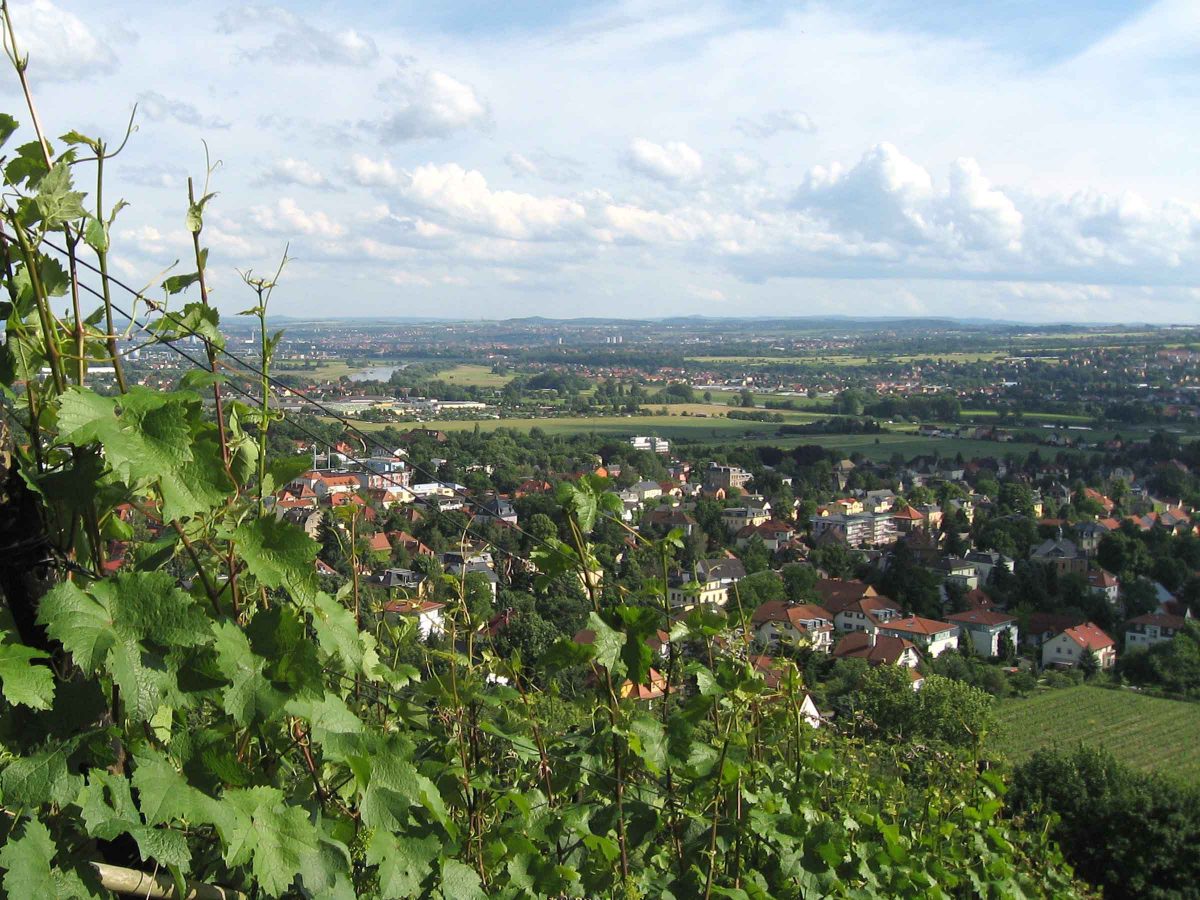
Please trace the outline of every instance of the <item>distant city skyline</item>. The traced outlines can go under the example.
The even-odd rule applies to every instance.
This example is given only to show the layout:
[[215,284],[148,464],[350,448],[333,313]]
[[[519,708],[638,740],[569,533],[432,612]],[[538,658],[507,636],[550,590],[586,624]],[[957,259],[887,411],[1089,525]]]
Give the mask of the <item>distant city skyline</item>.
[[[760,2],[375,3],[197,6],[140,0],[34,0],[11,3],[40,113],[51,138],[73,128],[117,143],[135,101],[140,129],[110,170],[105,203],[129,199],[114,228],[114,273],[139,287],[187,251],[185,176],[204,180],[203,138],[218,161],[206,231],[216,300],[229,314],[250,305],[235,269],[273,270],[288,240],[292,257],[273,312],[284,317],[379,316],[458,318],[740,316],[942,316],[1031,322],[1200,322],[1200,198],[1198,190],[1200,4],[1168,0],[1156,3],[969,4],[940,1],[778,5]],[[3,107],[30,130],[17,78],[2,78]]]

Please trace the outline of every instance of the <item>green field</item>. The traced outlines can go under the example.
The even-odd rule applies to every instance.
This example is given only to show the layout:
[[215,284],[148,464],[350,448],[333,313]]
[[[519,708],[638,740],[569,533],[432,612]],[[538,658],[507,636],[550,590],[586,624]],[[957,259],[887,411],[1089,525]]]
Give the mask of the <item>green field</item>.
[[490,366],[469,364],[462,364],[438,372],[434,378],[462,386],[489,387],[500,388],[506,385],[515,376],[509,375],[501,375],[493,373]]
[[994,745],[1014,762],[1021,762],[1037,749],[1053,747],[1069,749],[1080,743],[1104,747],[1121,761],[1138,770],[1159,772],[1192,782],[1200,781],[1200,704],[1149,697],[1125,690],[1113,690],[1083,685],[1069,688],[1043,691],[1028,698],[1004,700],[999,706],[999,727]]
[[[803,444],[824,446],[849,454],[856,451],[871,459],[887,461],[896,452],[906,459],[917,455],[937,453],[944,459],[962,453],[964,458],[1026,454],[1038,445],[1014,442],[1004,444],[988,441],[920,437],[914,433],[777,435],[779,424],[716,418],[650,415],[643,416],[516,418],[473,420],[433,420],[422,423],[393,423],[392,427],[403,430],[415,427],[440,429],[447,432],[472,430],[477,426],[485,432],[505,427],[525,432],[537,427],[549,435],[588,434],[621,437],[646,434],[678,441],[688,440],[704,444],[739,443],[757,446],[766,445],[788,448]],[[355,420],[356,427],[364,431],[378,431],[388,426]],[[798,422],[810,418],[811,414],[784,412],[787,421]],[[322,418],[331,423],[336,420]]]

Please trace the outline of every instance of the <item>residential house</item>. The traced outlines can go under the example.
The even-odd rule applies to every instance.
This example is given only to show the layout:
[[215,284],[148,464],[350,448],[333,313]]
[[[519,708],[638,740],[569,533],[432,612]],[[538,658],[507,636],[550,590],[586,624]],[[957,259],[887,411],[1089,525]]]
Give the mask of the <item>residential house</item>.
[[425,580],[425,576],[413,570],[405,568],[388,568],[366,579],[366,583],[382,587],[389,590],[399,590],[416,593],[422,590]]
[[425,600],[397,600],[385,604],[383,608],[385,619],[394,622],[401,619],[415,621],[418,632],[422,640],[427,640],[434,636],[440,636],[445,630],[443,610],[446,604]]
[[736,546],[741,549],[748,545],[755,537],[759,538],[767,549],[773,553],[778,552],[789,545],[795,535],[794,529],[790,526],[777,520],[770,520],[759,525],[747,525],[736,533]]
[[944,557],[929,567],[947,583],[955,585],[967,591],[975,589],[979,584],[978,574],[975,565],[963,558],[951,557]]
[[1041,650],[1041,663],[1043,668],[1054,667],[1077,667],[1089,651],[1095,654],[1101,668],[1109,669],[1116,662],[1116,649],[1114,640],[1092,622],[1086,622],[1080,625],[1071,626],[1043,644]]
[[924,517],[927,527],[931,530],[937,530],[941,528],[943,519],[943,512],[940,506],[936,504],[922,504],[916,508]]
[[635,483],[629,490],[635,494],[638,500],[644,503],[648,500],[660,497],[662,496],[662,486],[657,482],[647,480]]
[[733,487],[741,491],[752,478],[751,473],[736,466],[711,463],[703,475],[703,483],[706,488],[714,490],[718,488],[728,490]]
[[880,635],[905,638],[911,641],[924,653],[935,658],[945,651],[957,649],[959,628],[953,624],[912,615],[907,617],[888,620],[877,625]]
[[677,528],[681,529],[686,536],[691,536],[699,524],[692,516],[682,510],[670,507],[661,507],[648,512],[643,519],[643,525],[667,531]]
[[770,512],[764,508],[740,506],[742,507],[733,507],[722,510],[721,517],[722,523],[727,530],[735,534],[747,526],[758,526],[770,520]]
[[781,641],[806,645],[816,652],[829,653],[832,647],[833,615],[822,607],[811,604],[794,604],[783,601],[769,601],[762,604],[754,611],[751,621],[757,639],[767,646]]
[[893,512],[893,518],[897,531],[901,533],[908,533],[925,527],[926,523],[925,517],[920,511],[906,504],[904,507]]
[[1001,654],[1000,642],[1002,634],[1007,633],[1011,641],[1011,645],[1014,650],[1018,645],[1018,629],[1015,617],[992,610],[980,609],[974,609],[947,616],[947,620],[961,629],[973,641],[976,652],[983,657],[995,657]]
[[1095,557],[1101,539],[1110,531],[1108,526],[1099,521],[1077,523],[1074,528],[1075,539],[1079,548],[1089,557]]
[[1153,613],[1138,616],[1126,622],[1125,646],[1127,650],[1135,648],[1147,648],[1156,644],[1172,641],[1178,632],[1184,628],[1190,616],[1190,610],[1187,616],[1168,615]]
[[834,657],[840,659],[860,658],[866,660],[871,666],[886,665],[896,665],[907,669],[914,691],[920,690],[925,680],[917,668],[921,660],[920,654],[914,644],[906,639],[865,632],[857,632],[843,636],[833,651]]
[[1054,539],[1048,539],[1031,551],[1030,558],[1034,561],[1055,567],[1059,575],[1073,573],[1086,575],[1089,563],[1087,556],[1075,543],[1061,537]]
[[1002,566],[1010,573],[1014,572],[1015,560],[996,551],[972,550],[965,555],[964,559],[972,564],[975,568],[978,584],[986,584],[990,582],[994,570]]
[[1081,618],[1077,616],[1062,615],[1047,613],[1036,612],[1030,614],[1027,627],[1022,630],[1022,642],[1024,646],[1037,648],[1041,647],[1068,628],[1081,623]]
[[477,520],[484,524],[492,522],[513,525],[518,524],[518,514],[512,502],[508,498],[497,496],[491,496],[483,501],[480,505],[482,508],[477,516]]
[[885,513],[893,511],[897,499],[895,493],[889,489],[880,489],[882,490],[867,491],[863,499],[865,509],[873,513]]
[[318,538],[322,520],[322,512],[308,508],[294,508],[283,511],[283,519],[303,529],[308,536],[314,539]]
[[694,573],[676,573],[668,585],[668,601],[672,608],[686,610],[699,606],[710,606],[723,607],[729,601],[729,588],[747,575],[740,559],[716,558],[697,562]]
[[1120,583],[1118,577],[1101,568],[1097,567],[1088,572],[1087,581],[1090,592],[1103,597],[1112,605],[1117,605],[1119,598]]

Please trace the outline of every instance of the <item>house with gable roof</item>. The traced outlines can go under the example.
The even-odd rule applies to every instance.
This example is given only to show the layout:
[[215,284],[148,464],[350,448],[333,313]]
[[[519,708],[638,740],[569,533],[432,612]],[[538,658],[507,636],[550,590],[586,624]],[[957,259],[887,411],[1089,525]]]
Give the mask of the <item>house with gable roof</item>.
[[1065,629],[1056,636],[1043,644],[1041,650],[1041,663],[1044,668],[1052,667],[1069,668],[1077,667],[1088,651],[1094,653],[1101,667],[1107,669],[1112,667],[1116,660],[1116,646],[1113,639],[1091,621]]

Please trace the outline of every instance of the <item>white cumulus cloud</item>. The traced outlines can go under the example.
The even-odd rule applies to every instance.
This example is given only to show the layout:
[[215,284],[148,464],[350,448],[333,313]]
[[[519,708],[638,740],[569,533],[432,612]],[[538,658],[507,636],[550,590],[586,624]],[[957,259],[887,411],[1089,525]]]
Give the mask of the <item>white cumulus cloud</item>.
[[264,231],[277,234],[297,234],[327,239],[340,237],[346,234],[346,228],[322,211],[309,212],[302,209],[292,198],[282,197],[274,205],[264,206],[256,206],[251,209],[251,219]]
[[626,164],[635,171],[646,176],[663,182],[680,183],[694,180],[701,174],[703,167],[703,160],[700,154],[686,143],[679,141],[674,141],[660,144],[641,138],[636,138],[630,144],[625,160]]
[[472,87],[443,72],[432,70],[420,70],[409,67],[379,87],[385,105],[390,111],[377,126],[382,139],[396,142],[427,138],[442,138],[464,129],[481,127],[487,123],[488,109]]
[[79,18],[47,0],[33,0],[27,3],[11,3],[11,12],[20,52],[30,57],[30,77],[38,81],[66,81],[89,77],[113,70],[117,64],[117,56],[106,42],[102,40]]
[[285,157],[274,161],[259,177],[259,182],[267,184],[292,184],[313,188],[327,188],[331,186],[329,181],[319,168],[306,161]]
[[398,192],[405,200],[442,219],[446,224],[463,230],[478,231],[499,237],[517,240],[554,240],[576,231],[586,218],[586,209],[577,201],[560,197],[541,197],[526,193],[490,189],[482,173],[452,164],[418,166]]

